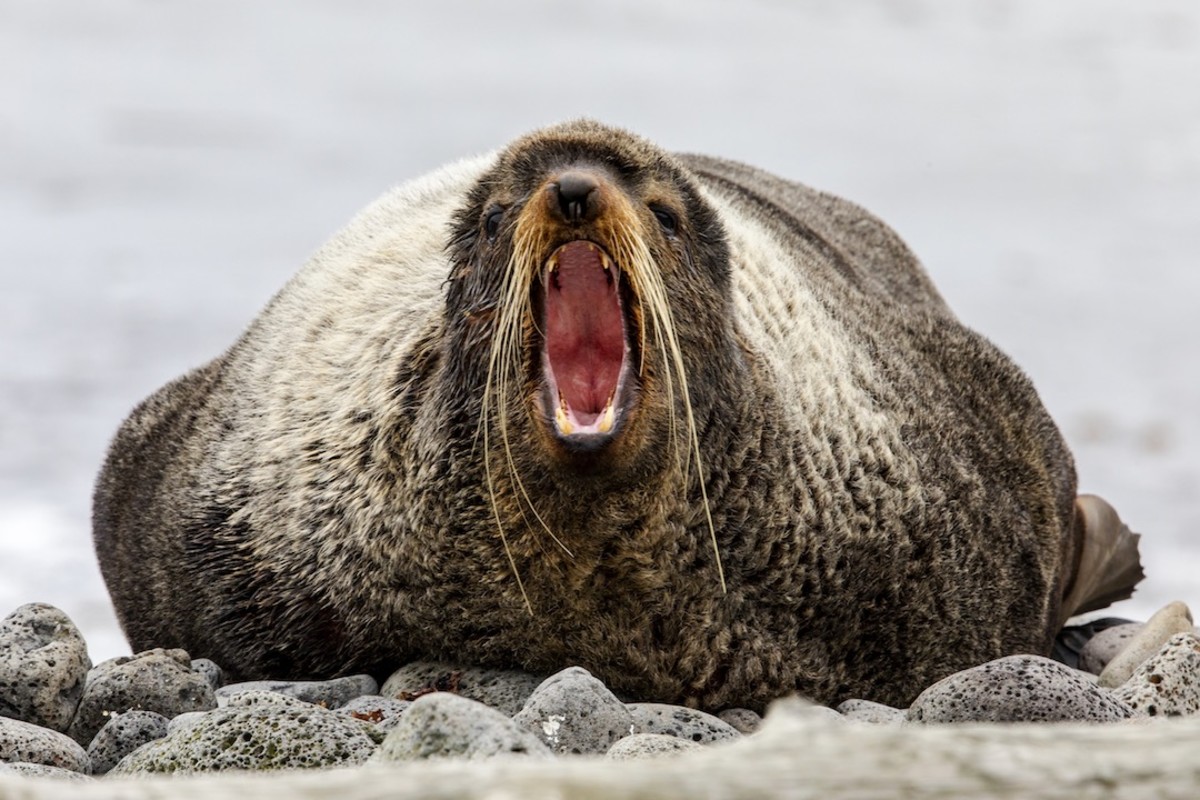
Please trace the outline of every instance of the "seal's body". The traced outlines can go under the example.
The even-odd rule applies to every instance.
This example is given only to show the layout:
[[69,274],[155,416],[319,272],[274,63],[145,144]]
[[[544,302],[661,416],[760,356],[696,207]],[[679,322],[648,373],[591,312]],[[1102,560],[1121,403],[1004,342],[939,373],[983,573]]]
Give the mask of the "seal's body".
[[319,677],[354,671],[382,672],[417,657],[543,671],[581,664],[616,689],[639,699],[752,709],[793,690],[827,703],[855,695],[900,705],[949,672],[1010,653],[1046,653],[1067,614],[1127,595],[1139,576],[1134,540],[1098,500],[1077,501],[1072,459],[1025,376],[1002,353],[956,321],[904,244],[878,220],[847,202],[725,160],[669,155],[624,132],[585,122],[538,131],[494,155],[450,167],[391,193],[361,214],[290,282],[228,353],[162,389],[139,407],[119,432],[97,487],[94,531],[103,572],[133,648],[180,647],[217,661],[235,678]]

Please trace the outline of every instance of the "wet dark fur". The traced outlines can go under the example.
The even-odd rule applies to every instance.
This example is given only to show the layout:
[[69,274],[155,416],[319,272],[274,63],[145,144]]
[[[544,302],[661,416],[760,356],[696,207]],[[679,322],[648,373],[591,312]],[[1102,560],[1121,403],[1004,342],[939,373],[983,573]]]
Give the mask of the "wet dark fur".
[[[272,378],[282,351],[262,338],[314,348],[340,310],[337,296],[312,311],[312,326],[280,335],[270,309],[226,355],[162,389],[139,407],[119,432],[96,489],[94,533],[103,571],[132,647],[181,647],[222,664],[233,678],[312,678],[358,671],[384,672],[410,659],[427,658],[547,671],[578,664],[637,699],[757,708],[793,689],[825,703],[859,696],[903,706],[921,689],[951,672],[1009,653],[1048,653],[1058,627],[1076,486],[1072,460],[1025,375],[989,343],[957,322],[903,244],[875,218],[843,201],[731,162],[692,156],[669,157],[637,138],[579,122],[522,139],[464,196],[447,237],[445,311],[428,318],[411,348],[399,353],[382,337],[370,380],[387,390],[378,404],[342,397],[322,403],[320,391]],[[606,164],[634,197],[653,181],[674,185],[685,203],[678,239],[656,239],[691,383],[707,490],[729,590],[720,590],[694,469],[686,489],[673,479],[660,356],[650,351],[640,420],[612,456],[583,464],[547,452],[528,415],[517,415],[510,431],[519,474],[549,525],[575,553],[571,559],[523,517],[511,477],[501,468],[496,489],[507,536],[534,612],[527,612],[501,545],[483,474],[479,416],[489,348],[489,314],[506,260],[508,227],[489,245],[479,220],[496,197],[518,206],[547,171],[576,162]],[[874,378],[851,373],[838,379],[864,390],[890,422],[886,437],[839,423],[819,401],[804,409],[809,425],[797,431],[783,412],[805,398],[782,396],[769,364],[744,341],[731,302],[731,266],[721,216],[701,199],[704,184],[806,257],[807,278]]]

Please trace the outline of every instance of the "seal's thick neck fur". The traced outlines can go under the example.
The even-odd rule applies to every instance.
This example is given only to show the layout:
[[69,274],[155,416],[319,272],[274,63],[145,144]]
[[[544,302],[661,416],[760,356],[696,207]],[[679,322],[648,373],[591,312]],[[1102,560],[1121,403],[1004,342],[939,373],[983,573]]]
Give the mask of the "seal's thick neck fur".
[[900,705],[949,672],[1013,652],[1047,652],[1065,613],[1126,595],[1140,573],[1127,529],[1094,506],[1078,511],[1072,459],[1025,376],[991,344],[957,322],[905,245],[881,222],[850,203],[731,161],[666,153],[631,133],[579,121],[533,133],[496,154],[457,164],[402,187],[367,209],[310,261],[226,354],[159,391],[136,410],[118,433],[96,491],[95,534],[102,570],[133,647],[181,647],[219,662],[233,678],[306,677],[388,669],[417,657],[548,672],[577,664],[638,699],[757,708],[793,690],[827,703],[855,695]]

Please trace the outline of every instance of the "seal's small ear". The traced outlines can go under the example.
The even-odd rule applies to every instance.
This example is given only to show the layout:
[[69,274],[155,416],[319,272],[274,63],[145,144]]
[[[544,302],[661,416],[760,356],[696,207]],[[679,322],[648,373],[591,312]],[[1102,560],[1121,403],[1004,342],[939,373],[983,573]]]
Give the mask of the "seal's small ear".
[[1121,520],[1114,508],[1104,500],[1094,495],[1081,495],[1076,498],[1073,517],[1074,569],[1069,572],[1061,608],[1060,627],[1072,616],[1100,609],[1131,596],[1136,586],[1145,577],[1138,550],[1139,534],[1133,533]]

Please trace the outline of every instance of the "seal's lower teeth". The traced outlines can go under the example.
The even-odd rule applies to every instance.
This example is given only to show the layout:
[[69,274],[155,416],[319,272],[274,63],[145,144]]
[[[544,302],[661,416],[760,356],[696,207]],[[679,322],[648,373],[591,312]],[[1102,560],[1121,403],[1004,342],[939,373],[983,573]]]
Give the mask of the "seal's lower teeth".
[[569,415],[563,406],[559,405],[556,409],[555,416],[555,421],[560,433],[564,435],[571,435],[574,429],[569,419]]
[[611,397],[602,414],[598,423],[598,430],[602,433],[607,433],[611,431],[615,417],[615,412]]

